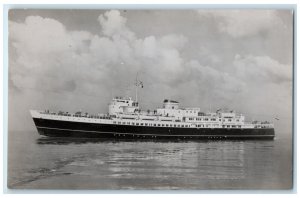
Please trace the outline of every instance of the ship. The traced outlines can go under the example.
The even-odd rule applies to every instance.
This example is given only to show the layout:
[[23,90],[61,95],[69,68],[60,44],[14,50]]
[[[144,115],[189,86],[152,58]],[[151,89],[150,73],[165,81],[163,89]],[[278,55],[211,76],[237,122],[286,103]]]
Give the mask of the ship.
[[[204,112],[199,108],[181,108],[178,101],[170,99],[164,99],[161,107],[154,110],[142,110],[139,104],[136,90],[136,96],[135,100],[128,96],[122,97],[113,97],[108,106],[108,113],[102,114],[94,114],[84,113],[80,111],[74,113],[64,112],[63,111],[55,112],[48,110],[30,110],[33,120],[39,134],[44,136],[57,137],[84,138],[93,138],[117,140],[125,139],[130,140],[191,140],[204,140],[249,139],[264,139],[273,140],[275,136],[274,124],[268,121],[257,121],[247,122],[244,115],[231,110],[231,111],[219,109],[214,112]],[[143,86],[139,81],[135,87]]]

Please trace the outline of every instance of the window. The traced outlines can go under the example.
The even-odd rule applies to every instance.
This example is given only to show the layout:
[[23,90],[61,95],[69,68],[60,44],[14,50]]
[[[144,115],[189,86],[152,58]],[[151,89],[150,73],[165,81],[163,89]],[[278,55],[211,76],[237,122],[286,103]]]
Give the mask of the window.
[[139,126],[139,123],[136,123],[137,126]]
[[134,125],[134,122],[132,122],[132,125]]
[[157,124],[157,126],[160,126],[160,124]]
[[231,119],[228,119],[229,122],[231,122]]
[[127,124],[124,122],[122,122],[122,124]]
[[239,122],[239,119],[235,120],[238,122]]
[[118,122],[118,124],[121,124],[121,122]]
[[185,127],[188,127],[188,125],[185,125]]
[[113,121],[113,124],[116,124],[116,121]]
[[139,124],[142,126],[143,126],[143,123]]
[[164,126],[164,124],[161,125]]
[[148,126],[148,123],[145,123],[145,126]]
[[181,127],[184,127],[184,125],[181,125]]
[[208,118],[203,119],[206,121],[208,121]]

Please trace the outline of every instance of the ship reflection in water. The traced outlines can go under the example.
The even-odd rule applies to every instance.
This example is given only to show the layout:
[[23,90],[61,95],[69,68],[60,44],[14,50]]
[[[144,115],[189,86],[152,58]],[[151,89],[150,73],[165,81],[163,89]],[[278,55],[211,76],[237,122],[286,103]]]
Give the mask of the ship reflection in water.
[[[96,140],[88,139],[74,139],[50,138],[38,138],[31,157],[39,160],[27,170],[22,169],[22,175],[14,175],[9,187],[16,188],[76,189],[199,189],[252,189],[277,188],[281,186],[280,177],[274,167],[274,145],[277,141],[209,141],[187,142],[121,141]],[[13,175],[19,171],[11,171]]]
[[[119,177],[123,179],[140,178],[147,179],[151,173],[151,177],[148,179],[154,178],[158,179],[170,177],[187,178],[196,182],[200,179],[240,179],[245,177],[243,168],[244,164],[244,146],[243,142],[225,142],[220,145],[221,142],[211,142],[205,141],[199,142],[170,142],[162,141],[126,142],[128,145],[127,149],[120,151],[119,148],[123,148],[124,141],[120,142],[108,140],[78,139],[45,138],[41,138],[36,141],[40,144],[70,144],[93,143],[108,143],[111,147],[111,153],[104,158],[102,155],[98,155],[99,159],[96,159],[96,164],[103,160],[103,164],[105,163],[111,165],[107,167],[110,174],[106,177],[116,178]],[[85,158],[80,161],[70,165],[89,166],[91,162]],[[137,149],[139,144],[144,146]],[[161,145],[166,142],[166,147]],[[225,148],[217,148],[220,146]]]

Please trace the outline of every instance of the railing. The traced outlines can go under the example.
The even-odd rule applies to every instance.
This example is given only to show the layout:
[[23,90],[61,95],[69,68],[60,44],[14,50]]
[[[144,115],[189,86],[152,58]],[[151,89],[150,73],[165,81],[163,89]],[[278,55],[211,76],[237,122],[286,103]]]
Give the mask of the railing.
[[253,126],[253,128],[274,128],[274,124],[266,121],[264,122],[254,121],[252,122],[245,122],[245,124],[243,125],[248,126]]
[[270,123],[263,123],[259,124],[255,124],[255,128],[274,128],[274,125]]
[[75,117],[85,118],[102,119],[111,119],[111,116],[110,116],[106,114],[91,115],[87,113],[83,114],[79,114],[79,113],[72,114],[68,112],[61,112],[61,111],[57,113],[55,112],[50,112],[49,110],[45,110],[47,111],[40,112],[41,114],[52,115],[62,116]]

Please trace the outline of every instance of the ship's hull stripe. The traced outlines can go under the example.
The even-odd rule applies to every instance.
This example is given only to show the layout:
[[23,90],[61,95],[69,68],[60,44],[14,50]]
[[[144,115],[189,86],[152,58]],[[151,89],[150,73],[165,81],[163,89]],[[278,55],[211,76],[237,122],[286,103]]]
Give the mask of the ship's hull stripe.
[[138,136],[175,136],[179,137],[190,136],[201,137],[216,136],[233,137],[268,137],[272,137],[275,135],[225,135],[227,134],[221,135],[215,135],[211,134],[207,135],[196,135],[188,134],[184,135],[170,134],[171,135],[165,134],[152,134],[134,133],[130,133],[106,132],[96,131],[84,130],[66,129],[57,128],[45,127],[36,126],[37,128],[44,129],[56,130],[65,131],[72,131],[81,132],[94,133],[111,134],[125,135]]

